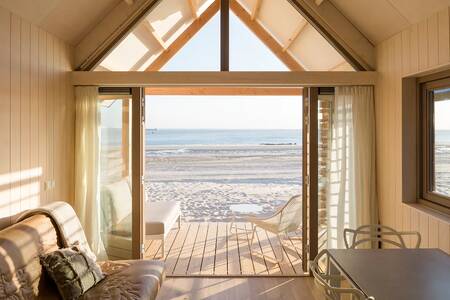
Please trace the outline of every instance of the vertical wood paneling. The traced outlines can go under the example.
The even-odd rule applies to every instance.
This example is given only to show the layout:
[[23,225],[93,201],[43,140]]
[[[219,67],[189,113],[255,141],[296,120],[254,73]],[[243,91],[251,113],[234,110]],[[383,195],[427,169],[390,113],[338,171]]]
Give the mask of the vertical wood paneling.
[[39,114],[38,118],[39,120],[39,145],[38,149],[39,155],[39,166],[41,170],[40,191],[40,203],[47,203],[46,183],[47,179],[47,116],[47,91],[46,87],[47,77],[46,67],[47,59],[47,33],[40,29],[39,32],[39,68],[38,72],[39,80],[39,92],[38,96],[39,108],[38,106]]
[[[403,215],[403,219],[402,217],[403,223],[402,230],[405,231],[410,231],[411,227],[411,210],[409,206],[403,205],[403,210],[402,208]],[[411,238],[410,236],[407,236],[405,241],[408,247],[411,247],[412,243]]]
[[411,73],[413,73],[419,71],[419,49],[418,30],[418,26],[419,25],[415,24],[411,26],[410,31],[410,47],[411,45],[410,51],[411,55],[410,56],[411,59],[410,64],[411,62],[410,69],[409,67]]
[[410,73],[411,61],[411,35],[411,31],[410,30],[406,30],[401,33],[402,39],[402,74],[406,74]]
[[438,225],[438,234],[439,232],[438,244],[439,248],[446,252],[446,253],[450,254],[450,225],[444,222],[440,221]]
[[[418,231],[422,236],[422,247],[437,247],[450,253],[450,226],[448,221],[437,219],[423,211],[402,203],[402,144],[401,140],[402,112],[401,75],[410,75],[423,70],[429,70],[450,63],[449,30],[449,8],[438,13],[377,45],[377,70],[379,74],[375,96],[377,156],[377,178],[380,207],[380,220],[382,224],[391,226],[399,230],[408,230]],[[413,240],[407,239],[408,245],[412,245]]]
[[428,18],[427,23],[428,46],[428,62],[427,66],[431,66],[430,67],[438,65],[439,58],[439,54],[438,47],[439,49],[438,40],[439,36],[438,27],[438,14],[435,14]]
[[[72,48],[56,38],[8,11],[0,7],[0,126],[0,204],[0,229],[11,223],[11,215],[56,199],[72,201],[73,188],[74,102],[73,89],[69,81],[69,73],[72,69],[71,60]],[[55,188],[47,190],[43,188],[46,181],[55,181]]]
[[29,206],[29,200],[30,194],[29,190],[30,164],[30,130],[31,132],[30,123],[31,120],[30,111],[30,44],[31,40],[30,35],[30,24],[22,19],[21,26],[21,42],[20,55],[21,59],[20,72],[20,85],[21,89],[20,94],[20,101],[21,105],[20,114],[20,180],[20,210],[26,210]]
[[[10,117],[10,71],[11,47],[10,43],[11,31],[11,15],[9,11],[5,10],[0,7],[0,76],[0,129],[0,145],[11,145]],[[4,146],[0,148],[0,170],[0,226],[3,227],[10,222],[10,183],[10,146]]]
[[21,124],[20,120],[21,112],[21,99],[20,95],[21,89],[21,78],[20,74],[21,64],[20,50],[21,34],[21,21],[19,17],[13,14],[11,18],[11,108],[10,112],[11,118],[11,153],[10,157],[11,163],[11,201],[10,206],[12,215],[20,212],[21,207],[20,202],[20,173],[21,169],[20,162],[20,142]]
[[30,36],[31,41],[30,46],[30,138],[30,165],[31,169],[30,180],[30,201],[29,203],[30,207],[34,207],[39,204],[40,184],[40,174],[41,172],[39,164],[39,85],[39,29],[35,26],[31,25]]
[[439,236],[438,226],[438,222],[435,218],[430,216],[429,218],[428,229],[428,247],[431,248],[438,248],[439,246],[438,240]]
[[450,11],[446,9],[438,13],[438,41],[439,45],[438,46],[439,58],[438,60],[439,64],[443,64],[449,61],[450,49],[450,39],[448,38],[450,35],[449,12]]
[[[46,88],[47,91],[46,96],[46,117],[47,145],[48,145],[46,153],[47,157],[47,167],[46,178],[47,182],[53,181],[54,175],[53,177],[54,153],[53,148],[54,146],[53,139],[54,103],[54,48],[54,40],[53,35],[47,34],[47,48],[46,53],[47,57],[46,66],[46,75],[47,73]],[[47,189],[47,202],[50,202],[54,200],[53,193],[54,190],[49,186]]]
[[428,65],[428,23],[426,19],[418,24],[418,43],[419,49],[418,47],[419,61],[419,70],[423,70],[427,69]]

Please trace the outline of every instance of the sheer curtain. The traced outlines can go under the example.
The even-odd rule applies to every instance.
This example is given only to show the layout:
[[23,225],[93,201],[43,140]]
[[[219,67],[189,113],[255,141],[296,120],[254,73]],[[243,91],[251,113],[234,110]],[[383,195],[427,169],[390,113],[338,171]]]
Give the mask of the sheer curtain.
[[97,87],[76,87],[76,122],[75,145],[75,197],[74,208],[80,220],[91,248],[95,255],[101,260],[106,258],[106,254],[104,246],[101,239],[100,228],[101,221],[100,216],[99,182],[100,148],[100,106]]
[[375,147],[375,122],[373,88],[366,86],[335,87],[335,98],[333,102],[333,111],[331,136],[329,184],[327,200],[327,231],[328,235],[327,244],[328,248],[344,248],[343,233],[344,228],[355,228],[361,225],[378,223],[378,210],[376,190]]

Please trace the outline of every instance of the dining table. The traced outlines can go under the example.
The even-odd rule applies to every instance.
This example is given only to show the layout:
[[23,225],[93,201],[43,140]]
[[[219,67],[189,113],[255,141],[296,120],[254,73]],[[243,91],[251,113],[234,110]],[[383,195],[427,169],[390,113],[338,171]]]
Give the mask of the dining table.
[[336,270],[346,277],[354,287],[362,291],[368,297],[370,296],[377,300],[450,300],[450,256],[446,253],[439,249],[328,249],[330,261]]

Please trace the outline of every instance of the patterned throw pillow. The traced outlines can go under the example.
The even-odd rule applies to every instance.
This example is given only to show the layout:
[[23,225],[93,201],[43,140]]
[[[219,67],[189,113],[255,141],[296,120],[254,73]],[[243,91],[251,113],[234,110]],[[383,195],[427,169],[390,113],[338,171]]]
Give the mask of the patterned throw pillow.
[[57,286],[60,294],[64,300],[77,299],[88,290],[99,282],[105,277],[101,270],[92,258],[88,254],[85,250],[78,246],[68,248],[60,249],[42,256],[41,257],[41,264],[53,280]]

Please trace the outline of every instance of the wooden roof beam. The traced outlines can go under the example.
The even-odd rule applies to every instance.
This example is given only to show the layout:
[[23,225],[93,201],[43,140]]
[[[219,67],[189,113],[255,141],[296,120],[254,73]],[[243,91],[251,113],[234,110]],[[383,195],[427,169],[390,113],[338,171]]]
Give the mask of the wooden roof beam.
[[76,47],[74,52],[75,56],[75,68],[81,70],[93,70],[101,60],[108,55],[113,47],[127,34],[132,31],[137,24],[161,1],[159,0],[134,0],[132,5],[128,5],[125,1],[121,1],[110,11],[107,14],[80,42]]
[[246,10],[238,1],[234,0],[230,0],[230,8],[237,17],[259,38],[291,71],[304,71],[303,67],[299,64],[295,58],[291,56],[287,51],[283,51],[283,46],[260,24],[256,20],[252,22],[251,16]]
[[165,51],[168,48],[165,42],[155,31],[151,25],[147,20],[144,20],[143,22],[143,26],[147,31],[157,42]]
[[302,94],[303,88],[299,87],[209,87],[149,87],[145,88],[145,95],[167,95],[171,96],[186,95],[231,96],[295,96],[301,96]]
[[198,17],[198,11],[197,13],[198,8],[197,5],[196,0],[187,0],[192,14],[193,19],[197,19]]
[[256,0],[255,4],[251,12],[251,20],[253,21],[257,18],[262,2],[262,0]]
[[288,0],[303,16],[308,21],[310,25],[314,27],[356,70],[362,71],[375,69],[375,48],[367,38],[333,5],[332,1],[322,1],[318,6],[315,0]]
[[302,19],[302,20],[298,25],[296,30],[288,40],[286,44],[283,48],[283,52],[287,51],[287,50],[300,35],[306,28],[308,24],[309,23],[305,20],[307,19]]
[[147,68],[146,71],[158,71],[184,46],[219,10],[220,6],[220,0],[215,0],[208,8],[193,21],[190,26],[168,46]]

